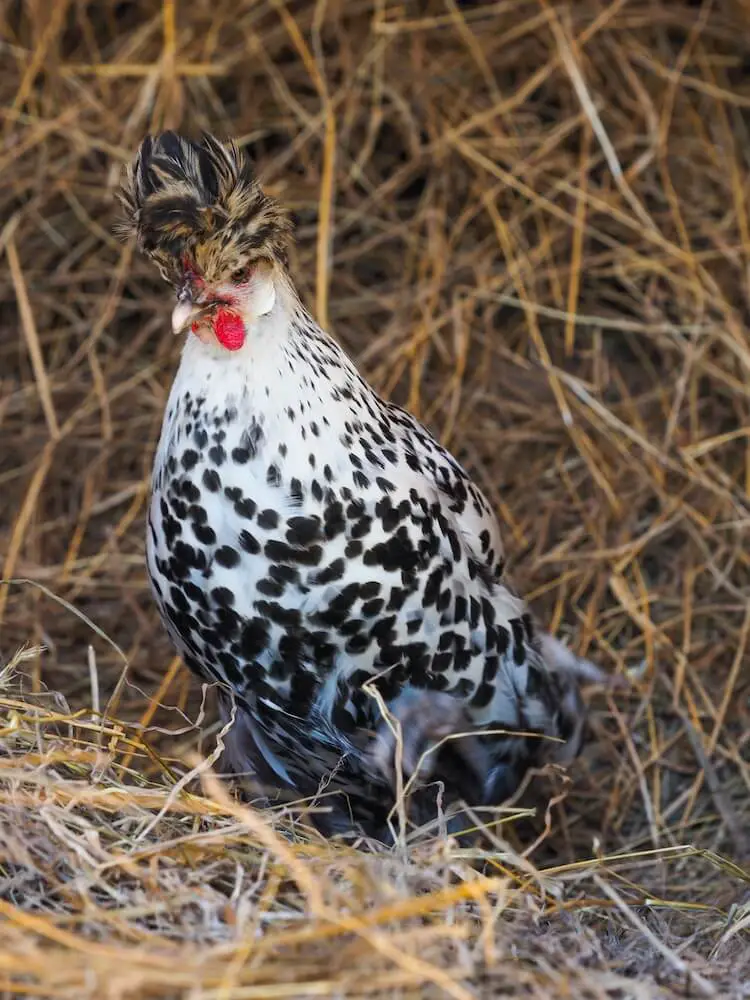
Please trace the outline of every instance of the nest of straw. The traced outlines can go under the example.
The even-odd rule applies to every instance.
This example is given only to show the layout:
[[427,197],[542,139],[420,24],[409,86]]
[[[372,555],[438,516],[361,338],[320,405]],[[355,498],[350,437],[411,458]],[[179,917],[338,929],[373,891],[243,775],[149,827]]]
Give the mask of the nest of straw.
[[[641,998],[750,996],[749,546],[750,493],[750,86],[747,0],[575,0],[433,0],[210,0],[116,3],[63,0],[5,5],[2,11],[0,190],[0,546],[5,584],[0,589],[0,995],[9,997],[114,998],[432,997]],[[117,178],[145,132],[166,126],[235,136],[251,150],[264,183],[295,212],[298,239],[292,267],[303,296],[380,391],[418,414],[472,471],[502,518],[514,576],[548,626],[613,672],[644,664],[632,690],[591,697],[592,738],[587,751],[534,814],[519,806],[500,815],[489,842],[472,853],[430,830],[391,850],[357,850],[315,837],[293,809],[242,806],[214,772],[217,731],[202,695],[173,656],[148,594],[142,546],[150,464],[179,347],[169,331],[170,298],[150,267],[112,237]]]

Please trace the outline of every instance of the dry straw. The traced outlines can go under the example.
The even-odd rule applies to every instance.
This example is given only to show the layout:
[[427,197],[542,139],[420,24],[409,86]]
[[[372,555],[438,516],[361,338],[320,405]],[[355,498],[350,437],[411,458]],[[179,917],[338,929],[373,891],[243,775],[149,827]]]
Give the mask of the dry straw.
[[[65,998],[498,997],[598,1000],[750,996],[749,544],[750,504],[750,49],[747,0],[484,0],[218,0],[107,2],[60,0],[1,7],[0,280],[0,577],[19,581],[0,588],[0,996]],[[116,179],[146,130],[164,126],[233,134],[252,151],[263,181],[296,212],[299,236],[292,268],[304,296],[380,389],[425,419],[477,477],[501,516],[515,577],[544,621],[613,672],[644,664],[630,691],[592,694],[592,743],[565,783],[557,782],[532,816],[527,798],[498,814],[480,850],[462,850],[432,829],[389,852],[326,843],[305,827],[301,805],[260,810],[238,802],[211,768],[218,742],[210,706],[173,656],[147,591],[142,550],[149,468],[178,348],[169,330],[169,298],[155,273],[111,236]]]

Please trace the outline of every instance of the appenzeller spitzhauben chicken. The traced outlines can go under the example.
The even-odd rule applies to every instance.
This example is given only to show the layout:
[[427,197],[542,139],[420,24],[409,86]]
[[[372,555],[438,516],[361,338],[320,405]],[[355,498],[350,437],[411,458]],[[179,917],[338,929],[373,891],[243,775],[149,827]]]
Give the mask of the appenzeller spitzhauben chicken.
[[[280,205],[264,193],[239,148],[206,135],[199,144],[169,132],[144,140],[123,186],[124,227],[177,293],[172,326],[186,338],[165,415],[155,463],[147,535],[147,562],[152,585],[167,630],[186,663],[200,678],[219,685],[222,711],[235,721],[227,739],[227,757],[234,772],[248,771],[299,798],[315,798],[329,810],[318,821],[328,833],[355,831],[386,841],[396,786],[396,730],[404,774],[415,779],[412,819],[423,823],[437,808],[434,789],[440,781],[444,806],[464,800],[474,807],[499,804],[515,791],[529,766],[577,755],[585,722],[578,681],[602,678],[596,668],[535,627],[525,603],[503,577],[503,553],[498,523],[487,501],[459,464],[412,415],[379,397],[332,338],[317,325],[296,294],[286,263],[292,225]],[[391,716],[390,726],[367,682],[375,686]]]

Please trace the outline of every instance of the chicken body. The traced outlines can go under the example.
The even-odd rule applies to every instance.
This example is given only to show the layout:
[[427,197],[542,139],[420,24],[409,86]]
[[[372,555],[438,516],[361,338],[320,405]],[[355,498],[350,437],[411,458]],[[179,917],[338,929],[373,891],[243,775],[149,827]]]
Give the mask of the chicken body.
[[[584,716],[574,669],[549,636],[537,634],[524,602],[503,579],[503,557],[498,524],[485,497],[451,456],[412,415],[379,398],[350,360],[301,305],[282,262],[273,259],[253,269],[238,307],[247,336],[231,350],[200,326],[188,334],[167,407],[154,469],[147,542],[148,568],[159,609],[175,645],[196,675],[220,684],[225,714],[236,718],[227,752],[234,770],[252,770],[271,783],[307,799],[325,790],[319,802],[330,807],[326,830],[356,829],[383,839],[394,800],[393,739],[373,687],[402,725],[405,770],[444,782],[450,800],[466,799],[471,805],[498,804],[516,789],[526,769],[546,755],[553,736],[566,759],[578,752]],[[419,757],[446,738],[470,730],[474,733],[437,746],[423,768]],[[159,190],[153,147],[142,173],[151,167],[152,190]],[[184,265],[186,240],[175,251]]]

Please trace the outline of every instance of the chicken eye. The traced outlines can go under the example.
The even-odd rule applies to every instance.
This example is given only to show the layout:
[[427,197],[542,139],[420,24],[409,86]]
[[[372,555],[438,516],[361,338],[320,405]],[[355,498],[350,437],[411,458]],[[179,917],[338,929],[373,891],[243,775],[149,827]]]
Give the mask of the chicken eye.
[[234,270],[230,276],[230,281],[235,284],[239,284],[247,281],[250,276],[251,270],[248,266],[244,266]]

